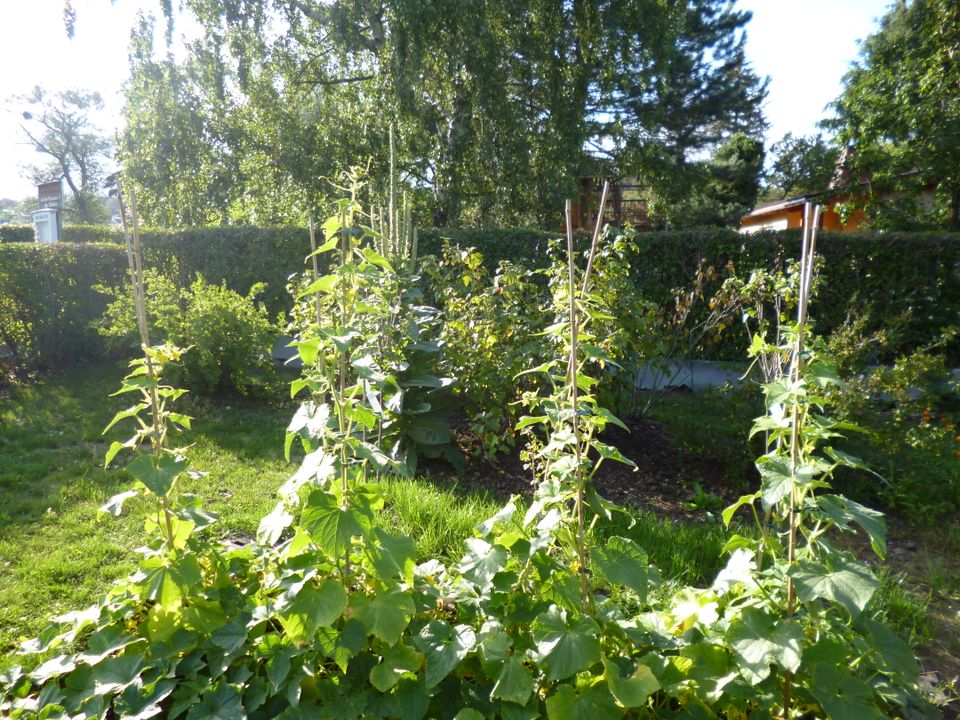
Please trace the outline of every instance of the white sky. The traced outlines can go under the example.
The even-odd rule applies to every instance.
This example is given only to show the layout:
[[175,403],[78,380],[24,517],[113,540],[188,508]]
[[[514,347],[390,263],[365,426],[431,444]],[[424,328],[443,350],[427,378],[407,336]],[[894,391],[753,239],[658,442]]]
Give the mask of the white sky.
[[[23,143],[16,124],[20,112],[6,102],[10,96],[30,92],[36,84],[51,92],[74,87],[101,91],[109,110],[100,120],[102,128],[112,134],[118,126],[121,105],[120,90],[128,74],[127,45],[137,10],[143,8],[160,13],[158,0],[75,0],[77,20],[75,37],[71,40],[65,36],[62,17],[63,0],[0,0],[3,15],[0,24],[0,197],[20,198],[35,194],[35,188],[20,176],[20,165],[44,160]],[[738,7],[753,11],[754,17],[748,28],[748,55],[758,75],[771,77],[765,112],[771,126],[766,137],[769,144],[788,132],[805,135],[815,131],[815,123],[825,116],[824,106],[839,95],[841,78],[858,54],[858,42],[875,30],[877,19],[882,16],[892,0],[740,0]]]

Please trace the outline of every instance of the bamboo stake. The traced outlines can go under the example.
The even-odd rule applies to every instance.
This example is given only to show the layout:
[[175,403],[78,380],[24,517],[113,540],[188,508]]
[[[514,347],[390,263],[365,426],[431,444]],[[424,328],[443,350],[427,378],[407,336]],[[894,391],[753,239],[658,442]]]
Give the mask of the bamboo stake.
[[574,259],[572,211],[572,201],[567,199],[565,207],[568,260],[568,280],[570,331],[570,358],[568,366],[568,381],[572,411],[572,427],[575,440],[574,446],[575,454],[575,479],[577,491],[576,504],[577,526],[577,551],[582,601],[587,609],[592,607],[587,574],[587,564],[585,542],[585,494],[581,463],[581,450],[579,428],[579,417],[577,377],[578,324]]
[[[127,254],[138,325],[147,372],[147,376],[151,382],[149,389],[152,421],[151,436],[151,447],[156,460],[165,449],[166,437],[158,392],[159,377],[150,352],[149,332],[145,304],[145,294],[139,226],[135,192],[131,187],[129,191],[130,224],[128,227],[127,210],[124,198],[122,179],[119,175],[117,180],[118,196],[127,249]],[[158,514],[158,525],[162,515],[163,523],[166,533],[165,544],[170,551],[174,548],[174,536],[170,500],[168,494],[160,497],[160,510]]]
[[391,253],[396,253],[398,248],[396,237],[396,188],[395,165],[394,128],[392,122],[389,128],[389,171],[390,175],[389,184],[389,199],[388,218]]
[[610,184],[610,180],[605,180],[602,191],[601,196],[598,213],[595,223],[593,232],[590,252],[581,290],[581,295],[586,295],[589,286],[589,282],[596,253],[600,233],[602,226],[602,221],[605,211],[605,207]]
[[[812,276],[817,227],[820,216],[820,207],[806,202],[804,209],[804,226],[801,250],[801,263],[797,331],[790,370],[790,379],[795,385],[801,377],[802,357],[804,346],[804,334]],[[796,489],[800,460],[800,405],[795,399],[792,410],[792,424],[790,442],[790,453],[791,487],[788,521],[788,565],[792,567],[796,561],[799,506],[802,500]],[[786,613],[789,620],[793,618],[796,605],[796,595],[793,577],[787,574],[787,606]],[[792,701],[791,696],[792,675],[788,671],[785,675],[783,689],[784,717],[789,718]]]

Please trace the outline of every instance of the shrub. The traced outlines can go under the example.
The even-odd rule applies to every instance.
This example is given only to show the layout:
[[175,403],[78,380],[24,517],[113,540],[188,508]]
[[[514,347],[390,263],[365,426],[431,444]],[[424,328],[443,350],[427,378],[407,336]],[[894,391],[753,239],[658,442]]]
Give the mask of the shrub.
[[103,340],[91,325],[106,309],[107,299],[95,290],[96,285],[119,285],[126,273],[126,255],[120,247],[99,244],[77,245],[24,243],[0,244],[0,342],[18,369],[46,369],[104,356]]
[[33,242],[35,237],[34,228],[28,225],[0,225],[0,243]]
[[110,225],[63,225],[61,238],[62,242],[81,243],[101,242],[106,243],[122,243],[124,239],[122,227]]
[[[929,523],[960,509],[960,432],[956,429],[960,415],[960,383],[951,374],[938,348],[950,339],[950,335],[925,347],[901,356],[890,366],[862,367],[847,378],[847,383],[831,392],[840,416],[865,428],[865,435],[852,446],[881,474],[882,478],[858,489],[861,494],[877,499],[919,525]],[[871,347],[883,346],[883,335],[864,338],[854,328],[848,332],[836,334],[831,340],[831,349],[844,349],[855,342],[863,355],[869,353]],[[848,483],[857,484],[856,478],[845,478]]]
[[543,356],[549,349],[549,342],[539,333],[549,324],[548,316],[540,309],[549,299],[543,283],[537,283],[533,272],[504,259],[493,273],[481,253],[474,248],[462,249],[445,242],[440,255],[424,257],[422,266],[427,292],[445,315],[439,339],[443,347],[446,372],[458,380],[454,387],[481,452],[489,456],[514,445],[514,428],[521,409],[516,403],[519,390],[530,384],[531,377],[518,382],[514,377],[528,367],[529,358]]
[[146,266],[161,268],[178,267],[176,281],[180,287],[187,287],[198,273],[211,283],[221,284],[241,294],[247,294],[256,283],[262,285],[260,297],[271,315],[288,311],[293,303],[286,289],[289,277],[302,269],[304,260],[310,251],[307,231],[303,228],[285,227],[212,227],[177,231],[148,231],[142,234]]
[[[167,342],[190,349],[178,364],[170,366],[171,375],[188,387],[200,393],[247,392],[261,390],[276,378],[270,352],[279,330],[270,320],[264,307],[254,301],[262,286],[254,285],[245,297],[221,285],[211,284],[198,275],[187,289],[180,289],[168,278],[154,271],[147,271],[147,314],[150,327]],[[138,342],[134,309],[128,287],[113,291],[116,297],[107,309],[100,326],[102,334],[128,346],[135,346]]]

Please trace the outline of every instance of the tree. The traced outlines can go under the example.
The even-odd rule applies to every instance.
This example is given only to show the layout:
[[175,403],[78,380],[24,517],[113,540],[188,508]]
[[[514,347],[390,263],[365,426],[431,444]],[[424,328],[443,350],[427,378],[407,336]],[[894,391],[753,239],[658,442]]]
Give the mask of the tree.
[[869,180],[874,208],[883,206],[882,194],[896,193],[917,196],[924,187],[937,184],[941,201],[940,212],[943,224],[954,230],[960,230],[960,5],[953,0],[901,0],[882,18],[879,30],[864,42],[859,63],[845,76],[843,93],[835,104],[838,116],[835,123],[841,143],[853,145],[852,167],[859,176]]
[[826,142],[821,134],[806,136],[797,136],[787,133],[782,139],[773,144],[770,151],[773,159],[767,178],[765,193],[770,198],[782,199],[791,196],[824,191],[829,187],[836,173],[838,154],[837,149]]
[[619,162],[625,172],[637,175],[654,189],[662,204],[671,205],[688,197],[701,180],[702,166],[697,159],[737,133],[759,138],[766,127],[761,108],[768,84],[752,71],[745,55],[745,27],[751,17],[750,12],[735,10],[734,3],[721,0],[690,0],[685,6],[670,46],[651,72],[621,74],[613,99],[614,117],[612,137],[623,152]]
[[79,224],[103,221],[103,208],[97,197],[103,177],[104,164],[112,146],[90,117],[92,112],[103,109],[103,101],[99,93],[75,89],[49,94],[37,87],[32,94],[14,98],[14,102],[24,109],[20,110],[23,119],[21,129],[26,139],[38,152],[53,159],[48,165],[29,168],[35,182],[44,182],[63,177],[71,194],[71,202],[68,209]]
[[[763,91],[743,60],[741,29],[749,15],[733,12],[718,0],[698,0],[691,5],[655,0],[491,0],[481,3],[464,0],[330,0],[208,0],[185,3],[205,34],[176,69],[169,60],[137,59],[128,96],[127,157],[140,156],[139,170],[131,173],[147,193],[167,203],[176,196],[164,184],[180,182],[167,170],[152,172],[147,167],[208,167],[195,143],[157,142],[178,127],[222,158],[212,167],[229,168],[229,190],[211,206],[224,208],[222,221],[287,217],[327,193],[327,178],[352,165],[371,163],[370,192],[377,198],[385,197],[388,128],[396,127],[396,157],[402,184],[413,196],[422,221],[444,226],[466,223],[553,224],[563,197],[572,197],[588,162],[587,151],[607,151],[612,171],[623,172],[638,148],[662,143],[680,164],[739,130],[756,125]],[[176,92],[148,90],[159,64],[180,77]],[[186,117],[171,123],[156,104],[161,95],[180,108],[190,106],[199,128]],[[658,97],[660,115],[639,117],[636,102]],[[679,56],[689,57],[688,78],[671,83],[661,78],[672,71],[680,79]],[[683,112],[697,131],[689,135],[675,113]],[[678,83],[683,84],[683,102],[672,95]],[[188,150],[201,160],[196,164],[181,155]],[[678,56],[675,43],[686,43]]]
[[153,20],[141,16],[132,33],[130,51],[131,77],[126,86],[125,127],[121,146],[125,169],[140,187],[138,209],[149,224],[166,227],[189,227],[224,223],[228,221],[236,187],[240,186],[231,123],[224,120],[229,111],[225,92],[206,92],[203,79],[213,74],[202,58],[192,57],[180,67],[170,58],[154,59],[152,50]]
[[671,204],[654,216],[654,220],[670,227],[721,226],[734,226],[757,202],[764,161],[764,151],[762,141],[742,133],[735,133],[718,147],[710,160],[691,163],[686,171],[696,178],[693,189],[680,201]]

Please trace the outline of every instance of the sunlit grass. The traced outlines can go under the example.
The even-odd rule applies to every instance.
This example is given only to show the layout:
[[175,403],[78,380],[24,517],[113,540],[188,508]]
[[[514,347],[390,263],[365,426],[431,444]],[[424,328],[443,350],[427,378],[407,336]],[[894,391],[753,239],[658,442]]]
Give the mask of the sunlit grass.
[[[121,518],[97,517],[97,508],[114,494],[133,486],[130,478],[122,469],[102,469],[102,458],[110,440],[124,438],[121,428],[102,438],[101,431],[116,411],[131,403],[128,397],[108,397],[118,386],[123,366],[86,368],[52,376],[35,385],[8,389],[0,397],[0,669],[7,664],[17,639],[36,635],[51,616],[93,603],[110,583],[134,569],[135,548],[143,542],[142,521],[146,500],[132,503]],[[292,409],[279,398],[275,403],[238,399],[184,401],[182,410],[194,416],[194,429],[176,441],[188,445],[193,467],[208,473],[204,478],[186,481],[184,488],[201,496],[205,507],[221,516],[212,531],[215,538],[252,537],[262,516],[275,506],[278,488],[296,468],[282,457],[283,435]],[[463,542],[477,524],[495,512],[500,503],[486,494],[441,487],[425,479],[403,480],[384,480],[385,505],[379,516],[385,529],[413,537],[420,560],[435,557],[454,563],[462,553]],[[708,585],[725,562],[720,553],[728,534],[717,522],[683,523],[645,511],[619,516],[593,533],[598,542],[611,535],[624,535],[637,541],[671,584]],[[872,607],[905,636],[921,642],[930,636],[925,597],[905,588],[892,573],[881,573],[883,587]],[[681,440],[694,437],[693,402],[662,403],[656,416]],[[722,417],[727,412],[712,400],[697,406],[700,416]],[[728,425],[716,433],[716,442],[734,442]]]

